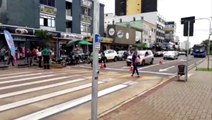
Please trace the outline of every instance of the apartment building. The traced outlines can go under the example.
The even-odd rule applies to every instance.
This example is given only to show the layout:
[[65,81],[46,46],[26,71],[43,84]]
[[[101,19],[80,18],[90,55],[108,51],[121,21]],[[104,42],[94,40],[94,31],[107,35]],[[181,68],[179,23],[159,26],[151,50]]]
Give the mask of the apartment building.
[[[59,31],[64,32],[81,34],[88,35],[92,34],[92,30],[93,4],[92,0],[25,0],[24,2],[21,0],[1,0],[0,9],[0,22],[3,24],[27,27],[39,29],[44,29],[50,31]],[[99,14],[100,22],[100,34],[103,35],[104,33],[104,5],[100,3],[100,16]]]

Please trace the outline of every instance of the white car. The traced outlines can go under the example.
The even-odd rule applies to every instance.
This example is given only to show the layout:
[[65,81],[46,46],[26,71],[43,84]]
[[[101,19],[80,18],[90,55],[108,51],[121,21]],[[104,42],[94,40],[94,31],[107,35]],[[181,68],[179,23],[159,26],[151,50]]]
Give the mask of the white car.
[[[140,57],[139,61],[140,60],[138,63],[138,65],[142,65],[142,66],[146,64],[153,64],[154,60],[154,56],[151,50],[141,50],[137,52],[139,53],[138,54]],[[132,61],[132,55],[130,55],[127,57],[126,64],[127,62],[127,66],[130,66]]]
[[[118,59],[118,55],[116,51],[111,49],[107,49],[109,50],[105,50],[104,52],[106,59],[106,61],[112,60],[117,61]],[[99,54],[99,59],[101,59],[101,54]]]
[[168,51],[164,53],[163,58],[164,59],[178,59],[178,55],[177,51]]

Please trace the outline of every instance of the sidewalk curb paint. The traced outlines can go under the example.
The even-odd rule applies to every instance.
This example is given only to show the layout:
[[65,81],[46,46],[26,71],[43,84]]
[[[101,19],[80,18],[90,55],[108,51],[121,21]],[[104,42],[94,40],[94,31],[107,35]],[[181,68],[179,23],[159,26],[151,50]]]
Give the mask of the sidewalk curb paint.
[[113,107],[112,108],[105,111],[102,111],[104,112],[98,114],[98,118],[101,118],[106,115],[124,106],[125,104],[126,106],[129,102],[133,102],[132,101],[140,98],[140,96],[142,100],[144,98],[149,94],[150,94],[157,90],[158,88],[162,87],[170,82],[175,80],[176,78],[177,80],[177,76],[172,76],[168,78],[169,79],[164,80],[156,85],[136,95],[124,101]]

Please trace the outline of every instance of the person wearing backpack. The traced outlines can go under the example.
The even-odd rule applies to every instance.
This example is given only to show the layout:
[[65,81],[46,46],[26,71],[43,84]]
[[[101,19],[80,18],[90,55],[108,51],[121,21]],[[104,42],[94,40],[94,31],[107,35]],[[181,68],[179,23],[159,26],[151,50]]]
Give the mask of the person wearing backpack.
[[50,59],[50,54],[51,54],[49,49],[46,47],[42,50],[43,61],[44,63],[43,62],[44,69],[50,69],[50,63],[49,65]]

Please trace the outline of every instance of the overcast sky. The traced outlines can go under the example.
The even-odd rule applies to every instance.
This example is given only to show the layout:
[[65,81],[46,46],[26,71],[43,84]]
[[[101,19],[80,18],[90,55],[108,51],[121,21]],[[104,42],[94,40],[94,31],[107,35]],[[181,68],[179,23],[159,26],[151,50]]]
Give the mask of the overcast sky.
[[[158,12],[164,17],[166,21],[175,21],[177,25],[177,32],[176,34],[180,37],[180,41],[184,41],[187,40],[187,37],[183,37],[183,27],[180,23],[180,19],[183,17],[195,16],[197,18],[205,18],[212,17],[212,0],[158,0]],[[209,21],[207,20],[199,20],[195,22],[194,29],[194,36],[189,38],[190,41],[192,45],[200,43],[203,40],[207,39],[209,34]],[[105,13],[114,13],[115,9],[115,0],[100,0],[101,3],[105,4]]]

